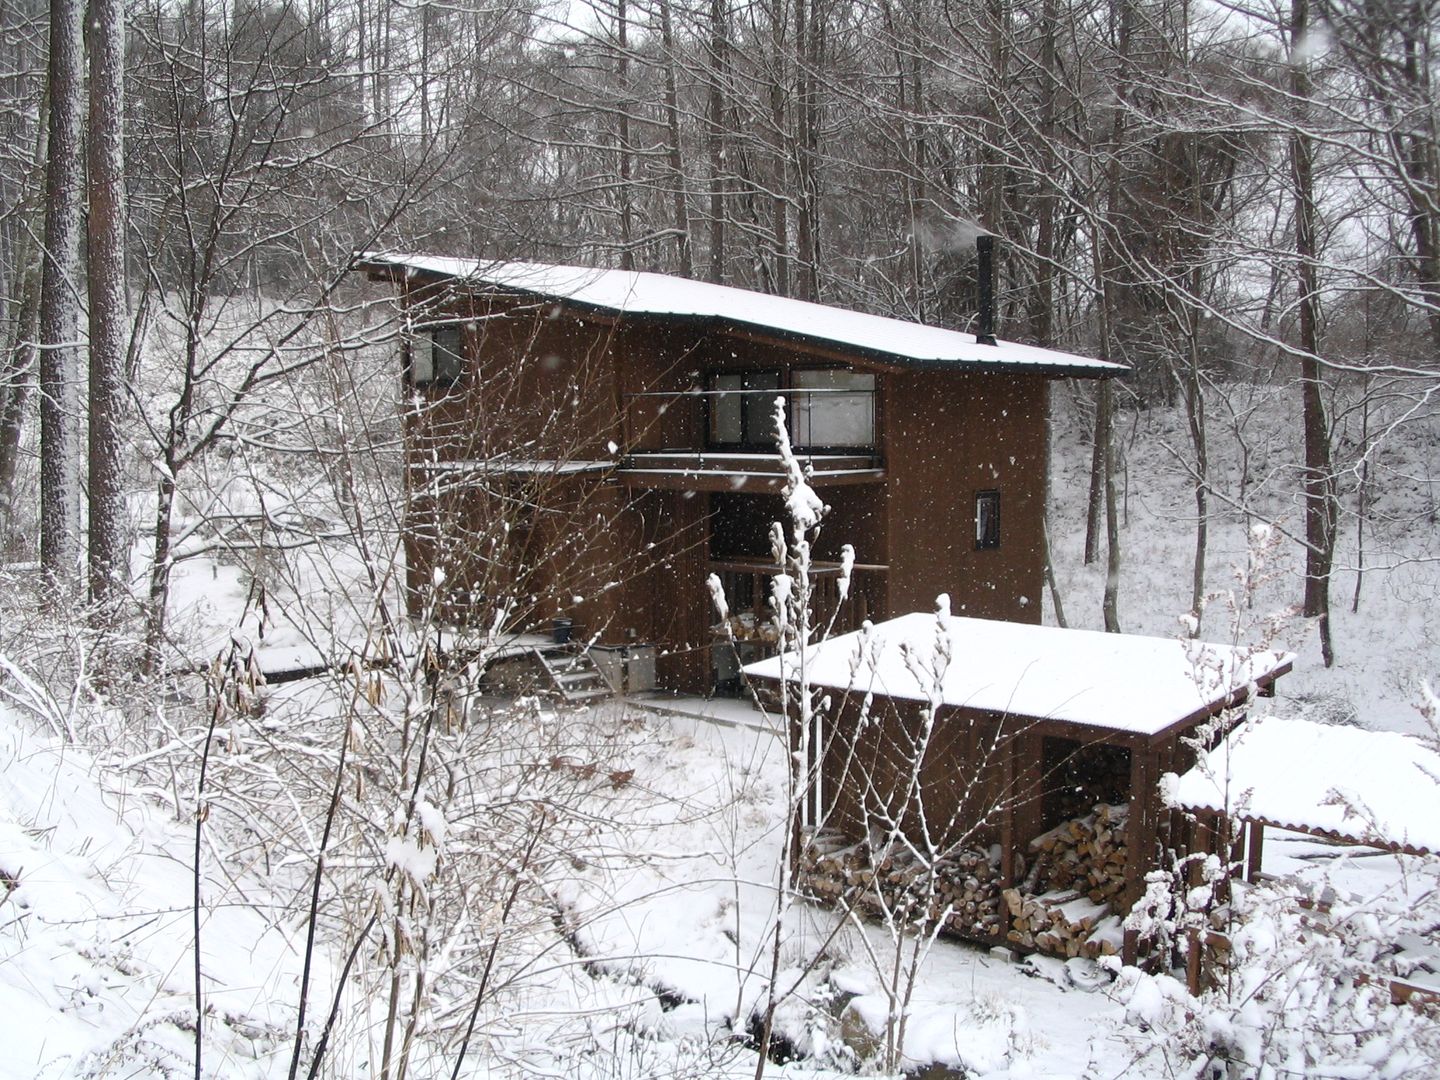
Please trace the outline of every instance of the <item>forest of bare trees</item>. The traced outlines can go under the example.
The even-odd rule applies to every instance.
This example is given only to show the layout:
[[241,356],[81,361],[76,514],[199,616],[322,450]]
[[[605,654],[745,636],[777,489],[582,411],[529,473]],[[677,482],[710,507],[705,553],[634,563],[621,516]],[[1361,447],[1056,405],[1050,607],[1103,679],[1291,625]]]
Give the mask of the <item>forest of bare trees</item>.
[[[555,882],[631,859],[614,845],[663,815],[648,799],[693,785],[639,727],[604,716],[561,723],[536,699],[479,702],[480,668],[523,586],[498,556],[470,585],[503,612],[492,626],[458,626],[435,593],[416,619],[404,617],[402,524],[420,491],[401,480],[403,317],[353,271],[357,253],[376,249],[656,271],[974,331],[976,237],[997,237],[999,336],[1125,362],[1129,379],[1055,388],[1069,430],[1084,430],[1085,547],[1108,631],[1135,628],[1120,601],[1129,436],[1154,413],[1179,419],[1165,446],[1188,505],[1163,511],[1194,561],[1164,571],[1184,581],[1190,636],[1227,634],[1212,577],[1225,558],[1207,550],[1226,524],[1254,547],[1283,543],[1303,569],[1280,586],[1317,630],[1325,665],[1344,655],[1328,613],[1360,603],[1386,445],[1432,429],[1440,380],[1440,14],[1434,0],[872,0],[583,0],[565,6],[525,0],[0,0],[0,704],[32,712],[194,832],[188,898],[166,895],[165,910],[193,916],[194,995],[183,1012],[199,1077],[206,1027],[233,1023],[202,985],[201,913],[237,906],[221,876],[264,875],[302,975],[270,996],[295,1010],[263,1035],[296,1075],[374,1075],[461,1075],[473,1035],[523,980],[585,964]],[[287,620],[325,669],[331,712],[297,692],[262,701],[255,650]],[[504,481],[510,512],[487,515],[477,549],[543,547],[557,560],[611,526],[597,510],[590,532],[557,539],[528,521],[544,493]],[[1436,476],[1423,448],[1386,465],[1418,534],[1434,536]],[[179,626],[177,591],[197,603],[230,587],[239,627]],[[772,983],[752,1035],[768,1049],[780,989],[782,901],[764,939]],[[923,954],[916,947],[909,976],[892,969],[886,1062],[899,1062],[904,998]],[[778,798],[760,788],[720,807],[738,852],[749,803]],[[789,865],[734,858],[736,881]],[[1263,447],[1254,417],[1295,430]],[[1437,561],[1419,541],[1389,563]],[[0,865],[0,905],[24,881]],[[886,915],[896,943],[908,933],[904,910]],[[480,642],[468,656],[448,649],[463,632]],[[1228,601],[1254,603],[1250,577]],[[810,635],[803,602],[788,618]]]
[[[124,487],[153,493],[148,584],[136,589],[156,623],[165,599],[176,485],[231,432],[245,403],[268,383],[316,360],[317,321],[352,302],[345,272],[354,251],[374,247],[658,270],[966,329],[974,307],[970,252],[980,231],[1000,237],[1000,333],[1127,362],[1135,374],[1119,391],[1093,391],[1094,465],[1087,555],[1117,564],[1112,411],[1180,403],[1188,417],[1196,516],[1195,611],[1204,598],[1205,525],[1215,500],[1207,470],[1207,404],[1236,380],[1289,384],[1302,404],[1304,451],[1293,484],[1304,504],[1305,611],[1325,625],[1341,498],[1361,486],[1370,436],[1336,438],[1337,393],[1426,408],[1440,348],[1440,115],[1433,86],[1439,21],[1430,0],[1375,5],[1342,0],[1203,5],[1175,0],[912,2],[598,0],[566,8],[524,3],[136,3],[12,0],[0,12],[0,528],[12,558],[40,558],[57,589],[104,598],[123,574]],[[162,339],[169,351],[160,385],[142,385],[140,359]],[[121,475],[130,459],[149,464],[149,476]],[[247,319],[222,317],[245,297]]]

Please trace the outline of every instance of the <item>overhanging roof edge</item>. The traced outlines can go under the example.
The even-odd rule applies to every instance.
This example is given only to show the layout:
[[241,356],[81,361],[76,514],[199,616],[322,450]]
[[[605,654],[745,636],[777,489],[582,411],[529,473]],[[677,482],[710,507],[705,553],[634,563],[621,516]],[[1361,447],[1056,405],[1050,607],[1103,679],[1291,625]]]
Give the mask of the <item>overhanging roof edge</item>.
[[[569,306],[580,310],[679,325],[694,324],[757,333],[781,343],[845,351],[863,362],[918,371],[1030,375],[1045,378],[1078,378],[1099,379],[1129,376],[1132,368],[1119,362],[1078,356],[1075,363],[1013,360],[1000,357],[993,359],[950,358],[891,351],[717,312],[667,312],[628,308],[482,277],[484,262],[476,262],[473,274],[452,273],[408,262],[406,257],[367,252],[357,253],[352,267],[359,271],[426,275],[439,281],[451,280],[462,284]],[[922,328],[926,325],[836,306],[833,310],[895,321]],[[963,333],[940,327],[925,327],[956,334]],[[1042,349],[1058,356],[1068,355],[1056,350]]]

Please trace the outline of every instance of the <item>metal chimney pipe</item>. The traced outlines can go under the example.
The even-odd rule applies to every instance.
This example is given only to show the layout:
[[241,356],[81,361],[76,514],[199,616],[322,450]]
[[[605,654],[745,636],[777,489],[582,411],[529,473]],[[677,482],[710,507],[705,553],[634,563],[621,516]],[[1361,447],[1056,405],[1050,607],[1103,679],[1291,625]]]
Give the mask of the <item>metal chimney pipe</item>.
[[993,254],[994,236],[985,232],[976,237],[978,312],[976,338],[978,344],[996,345],[994,334],[994,301],[995,271]]

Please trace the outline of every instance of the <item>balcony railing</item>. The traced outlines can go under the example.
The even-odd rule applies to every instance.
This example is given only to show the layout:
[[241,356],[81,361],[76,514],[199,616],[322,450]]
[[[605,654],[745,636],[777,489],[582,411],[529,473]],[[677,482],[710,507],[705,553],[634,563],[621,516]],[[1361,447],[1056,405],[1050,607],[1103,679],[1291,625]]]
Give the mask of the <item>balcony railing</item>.
[[785,480],[775,439],[774,404],[778,397],[787,402],[787,423],[794,450],[817,485],[864,484],[884,479],[883,467],[877,449],[875,391],[817,389],[715,390],[696,389],[684,392],[631,394],[627,398],[627,437],[632,448],[622,461],[619,478],[635,486],[748,491],[778,490]]
[[800,454],[873,455],[877,442],[877,391],[870,389],[809,388],[720,390],[695,388],[675,393],[646,392],[626,395],[627,412],[634,430],[628,434],[648,450],[717,451],[772,453],[776,451],[774,409],[777,397],[786,402],[786,419],[792,447]]

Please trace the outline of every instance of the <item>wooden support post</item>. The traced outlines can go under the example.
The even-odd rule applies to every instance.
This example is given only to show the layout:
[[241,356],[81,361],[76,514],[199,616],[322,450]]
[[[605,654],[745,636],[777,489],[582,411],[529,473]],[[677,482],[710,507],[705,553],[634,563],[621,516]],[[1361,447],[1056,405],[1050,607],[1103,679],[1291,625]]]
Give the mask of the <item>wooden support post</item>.
[[1246,880],[1252,884],[1258,881],[1261,871],[1262,863],[1264,824],[1253,820],[1248,823],[1248,834]]
[[1130,798],[1126,833],[1127,857],[1125,876],[1124,907],[1128,911],[1144,894],[1144,878],[1153,863],[1155,786],[1155,754],[1150,748],[1137,746],[1131,752]]
[[1028,727],[1017,733],[1012,743],[1014,769],[1015,833],[1015,845],[1014,856],[1018,879],[1023,880],[1024,874],[1020,871],[1023,853],[1027,851],[1029,843],[1042,831],[1042,788],[1044,784],[1043,765],[1043,738]]
[[1013,736],[1005,739],[1002,754],[1003,779],[1002,788],[1004,801],[1001,822],[1001,858],[1000,875],[1002,888],[1014,887],[1016,876],[1016,807],[1018,796],[1016,785],[1015,750],[1019,739]]
[[[1193,838],[1190,847],[1190,853],[1195,854],[1208,855],[1213,851],[1214,833],[1209,817],[1197,813],[1192,832]],[[1193,860],[1187,864],[1187,883],[1193,887],[1200,885],[1202,874],[1202,865],[1200,860]]]

